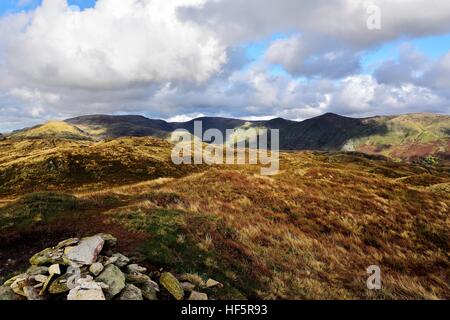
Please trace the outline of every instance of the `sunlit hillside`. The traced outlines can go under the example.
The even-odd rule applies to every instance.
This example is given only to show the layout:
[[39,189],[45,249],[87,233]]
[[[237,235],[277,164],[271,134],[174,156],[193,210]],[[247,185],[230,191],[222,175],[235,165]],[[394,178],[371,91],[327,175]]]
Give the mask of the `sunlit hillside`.
[[[281,153],[279,174],[271,177],[261,176],[259,166],[175,166],[170,160],[171,143],[153,138],[122,138],[98,142],[90,141],[26,139],[21,140],[7,139],[0,142],[0,278],[7,278],[25,267],[30,252],[36,252],[62,239],[100,232],[112,233],[119,238],[120,250],[151,270],[164,268],[176,274],[189,273],[212,277],[226,285],[207,292],[213,298],[318,299],[425,299],[450,298],[449,277],[449,247],[450,169],[443,165],[397,163],[380,156],[370,156],[358,153],[301,152]],[[366,286],[366,268],[373,264],[381,266],[383,273],[383,290],[369,291]]]

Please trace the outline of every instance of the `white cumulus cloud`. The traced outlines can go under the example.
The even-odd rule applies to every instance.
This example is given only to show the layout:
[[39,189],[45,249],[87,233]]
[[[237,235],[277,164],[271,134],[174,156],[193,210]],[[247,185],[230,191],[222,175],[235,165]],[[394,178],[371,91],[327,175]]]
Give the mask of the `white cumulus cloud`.
[[65,0],[44,0],[41,6],[27,14],[20,14],[8,17],[0,22],[1,46],[3,50],[4,68],[2,72],[8,75],[9,81],[28,85],[41,86],[99,89],[118,88],[133,85],[171,81],[185,81],[202,82],[218,72],[226,61],[225,48],[207,31],[191,23],[180,21],[176,15],[177,9],[181,4],[196,6],[203,4],[201,0],[98,0],[94,8],[81,11],[73,10]]

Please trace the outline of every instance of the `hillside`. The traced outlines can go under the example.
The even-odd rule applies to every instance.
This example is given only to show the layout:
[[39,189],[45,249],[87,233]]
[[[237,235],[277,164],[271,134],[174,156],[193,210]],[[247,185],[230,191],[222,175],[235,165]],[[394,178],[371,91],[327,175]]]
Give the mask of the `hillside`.
[[448,162],[450,151],[450,116],[427,114],[417,114],[359,119],[344,117],[334,114],[326,114],[322,116],[300,122],[291,121],[279,118],[268,121],[250,121],[222,118],[201,118],[183,123],[170,123],[160,120],[152,120],[141,117],[129,116],[131,117],[89,116],[67,120],[67,122],[78,126],[85,131],[102,130],[106,137],[154,135],[160,137],[166,137],[175,129],[185,129],[194,134],[193,126],[194,121],[202,121],[204,131],[215,128],[223,132],[227,129],[238,129],[249,126],[262,127],[280,130],[280,146],[282,150],[356,151],[387,156],[394,159],[410,161],[419,160],[430,156],[434,156]]
[[26,191],[59,190],[63,188],[79,186],[88,183],[94,183],[98,186],[109,186],[162,177],[180,176],[187,170],[191,172],[199,169],[199,167],[181,166],[176,166],[172,163],[170,155],[171,145],[166,141],[148,137],[142,138],[121,138],[114,140],[107,140],[96,142],[59,139],[33,139],[19,140],[11,139],[0,141],[0,195]]
[[39,125],[31,128],[27,128],[13,132],[13,134],[9,136],[14,139],[44,139],[51,138],[56,139],[79,140],[90,140],[91,136],[86,132],[77,127],[61,121],[51,121],[41,125]]
[[142,116],[118,116],[96,115],[91,116],[84,116],[66,120],[67,123],[74,125],[90,133],[93,137],[102,139],[107,138],[115,138],[127,136],[145,137],[146,136],[165,137],[173,130],[172,126],[168,123],[162,120],[154,120],[146,118]]
[[[449,247],[450,168],[442,165],[396,163],[382,157],[340,152],[297,152],[281,153],[281,173],[272,177],[260,176],[258,166],[175,166],[168,160],[172,144],[165,141],[147,138],[123,138],[107,141],[52,139],[7,139],[0,142],[0,278],[7,278],[19,272],[28,265],[26,257],[64,239],[105,232],[115,235],[119,241],[119,250],[150,270],[160,267],[176,274],[193,273],[200,277],[212,277],[225,285],[208,293],[212,298],[309,299],[450,299],[448,280],[450,276]],[[366,287],[366,267],[379,264],[383,273],[383,290],[370,292]]]
[[184,129],[194,134],[194,121],[202,121],[203,132],[209,129],[218,129],[224,134],[227,128],[235,130],[237,135],[244,134],[251,127],[275,129],[280,129],[280,148],[287,151],[304,150],[331,151],[355,151],[384,156],[397,160],[408,161],[438,161],[450,163],[450,116],[421,113],[395,116],[372,117],[362,119],[350,118],[328,113],[318,117],[299,122],[279,118],[267,121],[248,121],[236,119],[208,117],[199,118],[187,122],[171,123],[161,120],[154,120],[139,116],[113,116],[103,115],[83,116],[67,120],[63,122],[50,122],[43,125],[17,131],[9,136],[14,139],[43,138],[77,140],[94,140],[113,139],[123,137],[145,137],[149,136],[167,139],[174,130]]

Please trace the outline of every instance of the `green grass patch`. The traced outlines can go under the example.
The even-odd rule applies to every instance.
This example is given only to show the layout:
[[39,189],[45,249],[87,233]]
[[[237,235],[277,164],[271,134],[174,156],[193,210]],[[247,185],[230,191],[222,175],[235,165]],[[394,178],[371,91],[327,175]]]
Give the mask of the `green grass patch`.
[[78,208],[78,201],[76,197],[71,195],[59,193],[45,192],[40,192],[38,193],[32,193],[24,196],[15,202],[4,207],[0,208],[0,230],[11,227],[20,227],[43,221],[45,222],[65,212],[72,211]]
[[259,288],[254,276],[252,266],[240,247],[240,244],[233,240],[236,236],[233,228],[227,225],[219,218],[210,216],[165,209],[153,209],[149,212],[113,212],[113,219],[131,229],[147,232],[151,237],[143,244],[139,250],[146,262],[157,267],[163,267],[176,273],[194,273],[200,275],[206,280],[210,277],[224,284],[224,288],[213,289],[208,292],[212,297],[223,299],[240,299],[251,296],[255,296],[255,292]]

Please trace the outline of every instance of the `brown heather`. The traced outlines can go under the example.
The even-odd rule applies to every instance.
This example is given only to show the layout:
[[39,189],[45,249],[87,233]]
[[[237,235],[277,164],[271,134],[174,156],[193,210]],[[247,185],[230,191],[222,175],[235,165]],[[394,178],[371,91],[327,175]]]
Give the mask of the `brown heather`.
[[[209,293],[214,298],[311,299],[450,299],[450,227],[449,210],[450,169],[444,166],[396,163],[384,158],[354,153],[293,152],[281,154],[279,175],[269,177],[261,176],[256,166],[174,166],[170,160],[171,144],[152,138],[123,138],[103,142],[27,139],[18,141],[4,140],[0,144],[0,277],[19,271],[25,263],[20,257],[55,240],[88,233],[107,232],[115,234],[123,245],[122,252],[136,256],[144,265],[165,268],[177,273],[191,273],[201,281],[202,275],[209,275],[226,285]],[[366,286],[366,267],[379,264],[382,271],[382,291],[369,291]]]

